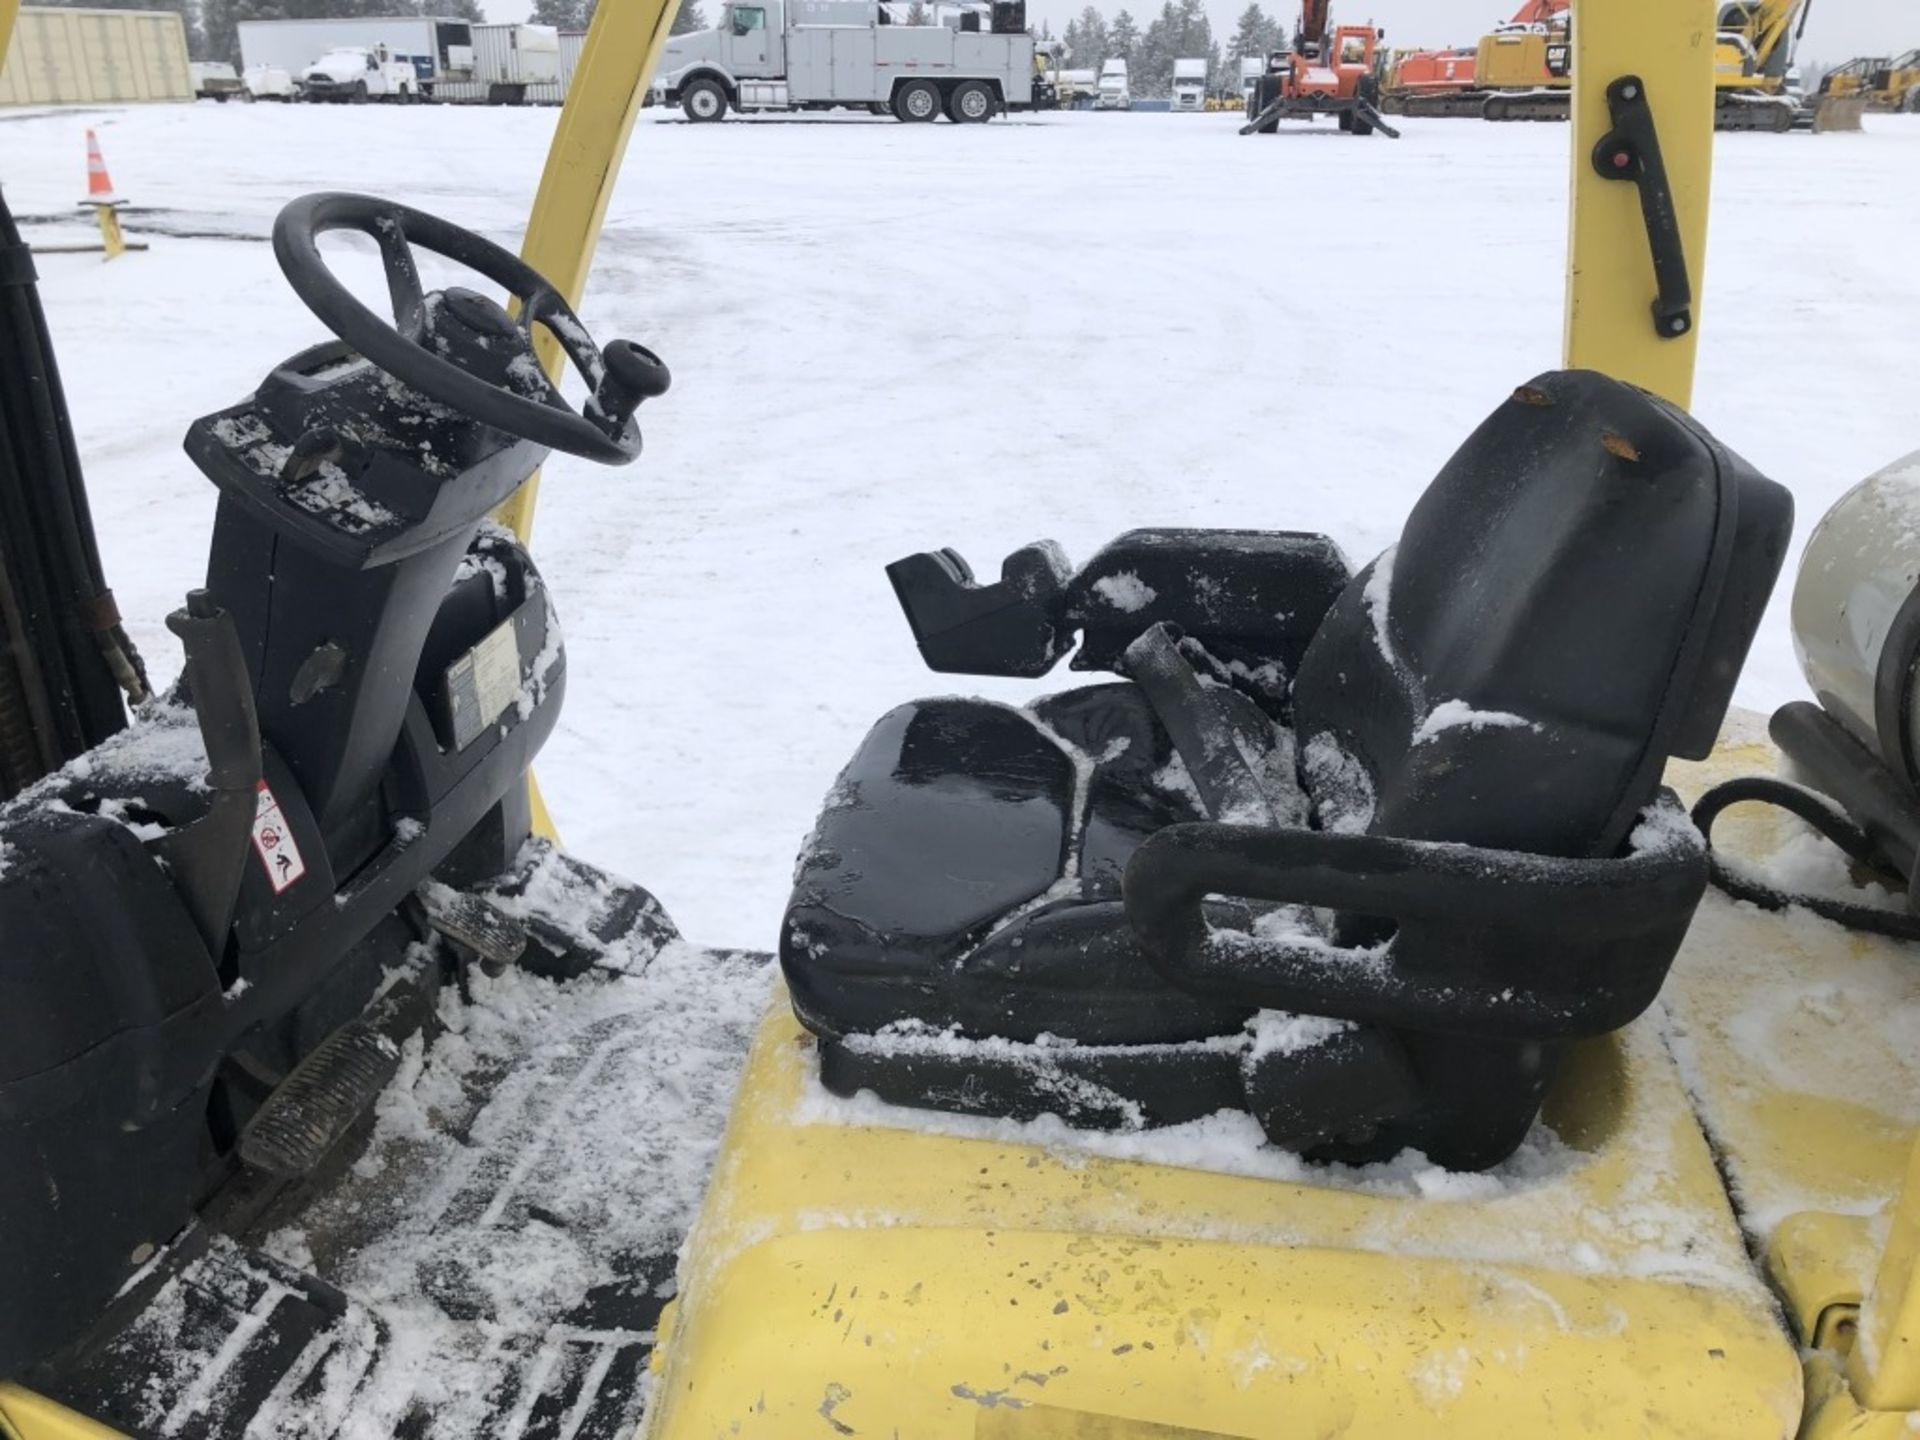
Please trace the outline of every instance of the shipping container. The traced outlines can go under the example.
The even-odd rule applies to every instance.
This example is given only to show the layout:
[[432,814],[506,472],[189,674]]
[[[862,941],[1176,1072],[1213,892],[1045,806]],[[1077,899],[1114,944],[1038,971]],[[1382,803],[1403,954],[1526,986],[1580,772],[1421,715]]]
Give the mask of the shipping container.
[[183,18],[176,12],[23,7],[0,73],[0,105],[52,105],[137,102],[190,102],[195,98]]

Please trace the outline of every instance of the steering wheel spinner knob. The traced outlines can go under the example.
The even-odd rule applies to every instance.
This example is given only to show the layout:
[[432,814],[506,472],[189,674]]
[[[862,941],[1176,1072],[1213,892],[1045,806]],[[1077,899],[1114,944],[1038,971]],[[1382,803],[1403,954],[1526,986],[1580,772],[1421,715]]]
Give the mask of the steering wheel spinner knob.
[[604,366],[601,381],[588,408],[590,414],[596,413],[611,435],[618,436],[641,403],[666,393],[671,383],[670,370],[653,351],[632,341],[616,340],[605,347],[602,356]]

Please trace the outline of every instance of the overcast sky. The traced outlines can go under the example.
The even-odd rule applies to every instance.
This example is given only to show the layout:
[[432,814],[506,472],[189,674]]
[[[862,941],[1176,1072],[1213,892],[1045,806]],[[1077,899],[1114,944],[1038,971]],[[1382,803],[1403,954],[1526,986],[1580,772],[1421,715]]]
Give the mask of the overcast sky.
[[[1812,0],[1813,12],[1799,56],[1805,61],[1833,64],[1864,54],[1896,54],[1920,45],[1920,0]],[[1336,22],[1372,20],[1386,29],[1390,44],[1397,46],[1468,44],[1519,7],[1520,0],[1334,0]],[[1030,22],[1051,21],[1056,34],[1087,0],[1028,0]],[[1217,36],[1225,40],[1247,0],[1207,0]],[[502,21],[525,18],[532,0],[482,0],[490,19]],[[1264,8],[1290,22],[1297,12],[1297,0],[1262,0]],[[1131,0],[1131,7],[1142,24],[1159,10],[1158,0]],[[1094,0],[1109,17],[1123,7],[1121,0]],[[702,0],[711,22],[724,0]]]

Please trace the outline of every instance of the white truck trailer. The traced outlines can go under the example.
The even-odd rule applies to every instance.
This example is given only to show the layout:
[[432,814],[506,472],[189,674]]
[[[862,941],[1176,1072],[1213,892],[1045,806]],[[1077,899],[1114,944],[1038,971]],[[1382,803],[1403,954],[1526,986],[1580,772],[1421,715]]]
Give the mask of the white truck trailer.
[[545,96],[547,88],[560,85],[562,77],[561,33],[553,26],[510,23],[485,23],[472,25],[473,79],[466,81],[447,81],[436,86],[435,97],[439,101],[517,105]]
[[942,24],[906,25],[893,18],[895,8],[874,0],[736,0],[722,7],[717,26],[668,39],[653,92],[656,103],[681,105],[690,121],[718,121],[731,109],[747,112],[846,108],[891,114],[903,121],[933,121],[943,113],[955,122],[981,122],[1004,110],[1033,104],[1034,42],[1025,29],[1025,0],[995,0],[991,5],[941,6]]
[[390,61],[407,63],[413,68],[420,97],[433,99],[437,85],[445,81],[471,81],[475,78],[473,26],[465,21],[426,17],[375,17],[343,19],[243,21],[237,26],[244,70],[265,64],[301,77],[326,53],[345,48],[373,51],[384,46]]
[[1200,112],[1205,110],[1209,64],[1206,58],[1179,58],[1174,61],[1170,97],[1170,110],[1177,112]]
[[1101,71],[1094,106],[1096,110],[1130,110],[1132,106],[1127,61],[1123,58],[1115,57],[1105,61]]
[[1266,60],[1262,57],[1243,57],[1239,64],[1239,69],[1242,101],[1243,105],[1251,100],[1253,94],[1266,70]]

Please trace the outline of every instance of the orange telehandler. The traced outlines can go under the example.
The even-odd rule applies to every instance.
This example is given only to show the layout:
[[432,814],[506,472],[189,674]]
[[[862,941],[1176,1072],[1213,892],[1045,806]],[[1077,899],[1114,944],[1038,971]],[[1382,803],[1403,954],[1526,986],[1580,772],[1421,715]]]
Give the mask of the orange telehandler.
[[1303,0],[1301,15],[1290,48],[1270,53],[1266,71],[1252,86],[1247,103],[1248,121],[1241,134],[1277,134],[1282,119],[1334,114],[1343,132],[1363,136],[1377,131],[1395,139],[1400,133],[1387,123],[1379,110],[1380,86],[1376,71],[1376,52],[1383,33],[1370,24],[1331,26],[1331,0]]

